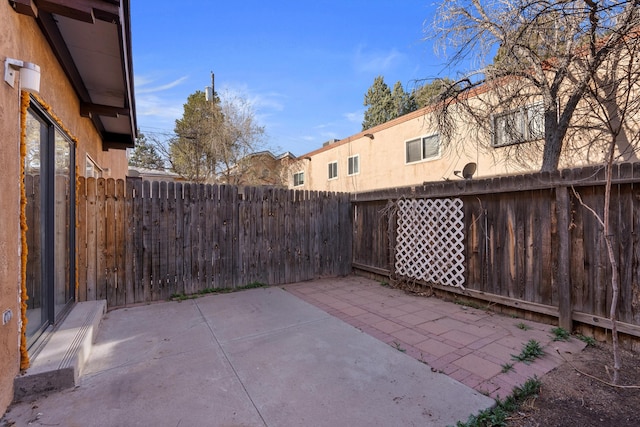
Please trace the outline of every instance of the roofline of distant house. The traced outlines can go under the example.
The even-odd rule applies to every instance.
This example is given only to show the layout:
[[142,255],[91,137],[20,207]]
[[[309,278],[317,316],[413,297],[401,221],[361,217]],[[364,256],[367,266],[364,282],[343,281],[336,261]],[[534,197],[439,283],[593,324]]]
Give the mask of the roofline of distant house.
[[245,159],[259,156],[263,155],[267,155],[271,157],[276,160],[280,160],[286,157],[291,157],[294,159],[297,157],[290,152],[288,151],[278,155],[274,155],[270,150],[262,150],[264,151],[260,151],[248,154],[242,158]]
[[[375,135],[376,133],[396,125],[433,112],[442,103],[436,103],[417,110],[355,134],[333,143],[328,144],[320,148],[300,156],[300,158],[305,158],[313,156],[362,138],[369,134]],[[461,99],[467,99],[472,98],[489,91],[491,86],[486,82],[481,85],[472,89],[467,92],[462,94]],[[640,36],[640,27],[636,27],[627,34],[624,38],[625,40],[631,37],[636,37]],[[459,99],[455,98],[442,101],[451,104],[457,103]],[[513,76],[501,76],[496,80],[505,80],[513,78]],[[601,39],[599,43],[605,43]],[[549,59],[546,65],[550,65]]]
[[[436,110],[441,103],[432,104],[417,110],[362,131],[346,138],[333,143],[328,144],[320,148],[303,155],[300,158],[310,157],[335,148],[359,139],[367,137],[367,134],[375,135],[376,133],[416,118],[423,116]],[[480,86],[472,89],[460,97],[467,99],[477,96],[489,90],[489,88],[485,83]],[[452,103],[457,103],[459,99],[450,99],[442,102]]]
[[[270,157],[274,160],[279,161],[284,159],[288,157],[292,158],[294,161],[297,157],[295,155],[288,151],[285,152],[276,156],[269,150],[260,151],[248,154],[239,160],[241,161],[255,157],[266,156]],[[239,165],[235,164],[224,170],[221,174],[232,173]]]

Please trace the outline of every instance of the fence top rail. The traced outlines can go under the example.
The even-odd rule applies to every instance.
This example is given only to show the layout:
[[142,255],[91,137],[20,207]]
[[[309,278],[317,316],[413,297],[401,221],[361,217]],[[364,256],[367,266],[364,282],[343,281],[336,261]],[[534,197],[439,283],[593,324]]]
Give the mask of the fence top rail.
[[126,184],[126,197],[144,198],[166,198],[171,197],[177,199],[192,198],[226,200],[234,200],[240,202],[247,202],[265,200],[285,200],[298,202],[319,199],[348,199],[351,194],[342,192],[320,191],[313,191],[270,186],[239,186],[223,184],[207,184],[184,182],[148,181],[138,177],[126,177],[126,179],[79,177],[82,182],[86,182],[86,186],[92,187],[96,185],[107,190],[108,195],[115,195],[114,191],[109,190]]
[[[350,200],[355,203],[404,198],[445,197],[454,197],[487,194],[542,190],[549,190],[559,187],[576,187],[599,186],[606,185],[605,165],[598,165],[572,169],[566,169],[554,172],[542,172],[526,174],[502,176],[482,179],[450,180],[439,182],[425,182],[423,185],[391,188],[359,193],[352,193]],[[612,172],[612,184],[619,185],[640,182],[640,162],[614,164]]]

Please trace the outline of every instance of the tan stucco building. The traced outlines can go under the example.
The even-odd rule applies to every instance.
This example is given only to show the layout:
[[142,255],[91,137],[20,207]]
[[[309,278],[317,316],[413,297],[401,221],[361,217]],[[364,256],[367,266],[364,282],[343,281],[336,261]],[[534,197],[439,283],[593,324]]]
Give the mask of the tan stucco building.
[[[539,171],[542,165],[544,126],[544,113],[540,96],[530,96],[523,104],[510,107],[502,105],[486,84],[473,91],[467,102],[483,120],[481,126],[467,115],[464,108],[456,108],[455,102],[449,110],[450,134],[446,136],[440,135],[436,123],[440,120],[434,107],[428,106],[344,139],[330,141],[318,149],[299,157],[290,169],[289,188],[321,191],[358,192],[397,187],[421,185],[425,182],[465,179],[466,172],[472,172],[466,178],[481,178]],[[612,136],[606,128],[607,118],[596,117],[587,102],[582,102],[575,111],[563,144],[558,165],[560,169],[603,163]],[[625,120],[625,127],[615,141],[615,161],[639,161],[635,151],[639,142],[640,116],[633,103]]]
[[292,171],[289,187],[302,189],[345,192],[358,192],[386,188],[415,185],[433,181],[463,179],[462,172],[467,164],[475,164],[474,178],[513,173],[526,170],[526,166],[505,161],[497,147],[493,153],[483,149],[477,138],[468,137],[452,143],[443,143],[435,127],[429,120],[430,111],[427,107],[356,134],[342,140],[329,142],[319,149],[301,156]]
[[[75,204],[77,175],[125,178],[127,171],[126,147],[133,147],[136,129],[133,90],[129,13],[129,1],[66,1],[0,0],[0,58],[5,68],[4,81],[0,82],[0,175],[2,182],[2,209],[0,216],[0,310],[4,318],[0,326],[0,413],[4,412],[13,397],[13,380],[29,363],[29,356],[55,324],[63,318],[75,301],[76,276],[75,271]],[[39,73],[40,83],[35,85]]]
[[291,165],[296,164],[296,158],[291,152],[286,152],[279,155],[275,155],[269,151],[265,150],[247,155],[238,161],[238,163],[228,170],[220,174],[218,178],[218,182],[228,184],[243,186],[270,186],[287,187],[287,181],[289,177]]
[[472,162],[478,165],[477,175],[492,175],[499,172],[492,162],[485,161],[478,152],[463,153],[452,157],[439,142],[437,132],[425,121],[425,110],[419,110],[339,141],[331,141],[319,149],[300,156],[296,166],[291,169],[292,173],[290,187],[294,188],[323,191],[356,192],[422,183],[426,181],[445,179],[459,179],[454,175],[454,171],[461,171],[466,164]]

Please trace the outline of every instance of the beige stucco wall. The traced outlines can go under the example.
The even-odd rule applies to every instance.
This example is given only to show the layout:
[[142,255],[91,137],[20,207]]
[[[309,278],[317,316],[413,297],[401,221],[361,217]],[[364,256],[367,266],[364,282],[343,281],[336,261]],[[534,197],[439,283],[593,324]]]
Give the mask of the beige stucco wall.
[[[405,186],[420,185],[424,182],[463,179],[454,173],[462,170],[467,163],[476,163],[477,169],[474,178],[480,178],[538,171],[542,164],[543,140],[525,142],[504,147],[493,147],[487,129],[478,130],[469,117],[457,116],[454,133],[449,139],[441,138],[441,151],[439,157],[406,164],[406,142],[415,138],[433,135],[437,133],[432,112],[427,107],[301,156],[291,171],[288,182],[291,188],[323,191],[358,192]],[[585,131],[585,122],[592,127],[595,122],[582,105],[574,115],[573,123],[565,139],[558,168],[568,168],[603,163],[610,136]],[[619,139],[616,147],[617,161],[638,161],[636,154]],[[359,158],[360,173],[348,176],[348,158],[357,154]],[[338,178],[328,179],[328,163],[338,161]],[[628,118],[629,123],[635,123],[635,129],[625,129],[628,139],[637,134],[640,123],[637,113],[634,121]],[[304,172],[304,185],[293,187],[293,175],[297,172]],[[491,94],[487,91],[469,102],[482,106]],[[486,111],[486,121],[491,120],[491,111]]]
[[[0,285],[0,313],[8,309],[13,312],[13,319],[6,325],[0,325],[0,414],[4,413],[13,396],[13,379],[19,370],[19,338],[20,244],[19,216],[20,202],[20,186],[21,178],[19,170],[20,155],[19,151],[20,97],[18,86],[19,75],[14,89],[3,81],[0,85],[0,178],[2,185],[2,208],[0,212]],[[102,151],[102,143],[91,121],[79,116],[79,102],[55,57],[36,23],[32,18],[15,13],[7,1],[1,1],[0,6],[0,58],[4,70],[4,60],[8,57],[38,64],[41,68],[41,84],[40,97],[51,107],[52,111],[79,142],[76,153],[77,162],[83,174],[86,152],[102,167],[111,169],[111,177],[125,178],[127,169],[125,150]]]
[[[19,369],[19,334],[18,330],[19,310],[18,300],[20,285],[20,257],[19,253],[20,243],[19,216],[20,201],[19,148],[19,92],[2,81],[0,85],[0,179],[2,190],[2,208],[0,212],[0,290],[0,312],[10,309],[15,315],[9,324],[2,326],[0,321],[0,414],[4,412],[12,397],[13,391],[13,379]],[[2,63],[2,76],[4,72],[4,60],[7,56],[16,57],[20,51],[17,45],[21,37],[17,28],[18,20],[6,1],[0,3],[0,44],[0,52]]]
[[[460,179],[453,172],[461,171],[466,164],[472,162],[477,163],[477,171],[474,177],[480,177],[521,171],[522,167],[506,164],[495,156],[500,156],[500,149],[492,153],[478,147],[477,141],[468,136],[457,141],[464,141],[464,149],[456,149],[456,143],[442,143],[440,156],[434,159],[410,163],[406,163],[405,141],[436,134],[435,130],[425,118],[425,111],[418,111],[324,147],[301,157],[296,171],[305,171],[305,184],[296,188],[327,191],[356,192],[377,189],[421,184],[426,181],[437,181],[447,179]],[[348,157],[359,155],[360,173],[348,177]],[[328,163],[338,161],[338,178],[328,180]],[[372,139],[364,134],[374,135]]]

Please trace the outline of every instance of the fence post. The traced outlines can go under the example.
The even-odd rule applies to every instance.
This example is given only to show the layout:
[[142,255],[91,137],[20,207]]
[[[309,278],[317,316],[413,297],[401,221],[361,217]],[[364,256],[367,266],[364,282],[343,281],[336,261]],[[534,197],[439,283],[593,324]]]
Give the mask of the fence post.
[[390,280],[395,280],[396,276],[395,262],[396,254],[396,229],[397,219],[396,215],[397,205],[393,200],[389,199],[386,204],[387,220],[387,235],[389,248],[388,259],[388,264]]
[[572,291],[570,276],[570,257],[569,220],[570,206],[568,194],[568,190],[566,186],[557,186],[555,191],[556,195],[556,207],[558,238],[557,280],[559,300],[559,326],[567,331],[572,332]]

